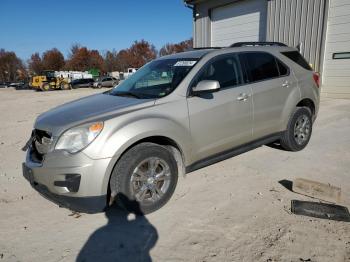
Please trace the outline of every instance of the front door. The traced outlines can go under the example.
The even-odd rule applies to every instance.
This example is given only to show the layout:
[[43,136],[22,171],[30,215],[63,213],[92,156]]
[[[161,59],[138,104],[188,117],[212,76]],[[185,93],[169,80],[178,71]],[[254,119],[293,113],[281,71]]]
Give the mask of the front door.
[[199,74],[194,82],[193,87],[202,80],[215,80],[219,82],[221,87],[219,91],[211,93],[206,93],[196,96],[192,96],[188,98],[189,117],[192,139],[194,147],[193,153],[196,157],[192,161],[197,161],[224,151],[245,143],[251,140],[252,134],[252,107],[251,90],[249,85],[242,85],[243,81],[240,64],[237,56],[233,54],[216,57],[210,61]]

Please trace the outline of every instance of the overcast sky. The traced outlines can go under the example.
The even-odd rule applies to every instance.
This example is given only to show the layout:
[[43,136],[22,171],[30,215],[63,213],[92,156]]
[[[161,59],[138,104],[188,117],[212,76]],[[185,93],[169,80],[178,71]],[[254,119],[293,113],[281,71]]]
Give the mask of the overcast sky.
[[56,47],[66,56],[72,43],[79,43],[91,49],[96,49],[102,52],[113,49],[117,50],[129,47],[134,40],[144,39],[153,43],[158,49],[167,42],[178,42],[190,38],[192,34],[192,11],[185,7],[182,0],[129,0],[125,1],[119,0],[0,0],[0,47],[8,51],[15,51],[19,57],[26,60],[35,52],[41,52]]

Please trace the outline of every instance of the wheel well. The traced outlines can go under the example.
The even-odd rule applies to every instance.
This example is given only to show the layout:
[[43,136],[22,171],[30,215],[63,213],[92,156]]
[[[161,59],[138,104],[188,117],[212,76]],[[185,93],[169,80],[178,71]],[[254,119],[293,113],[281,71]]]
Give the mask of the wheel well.
[[114,169],[122,155],[130,149],[138,144],[147,142],[157,144],[165,147],[169,149],[174,156],[178,166],[178,174],[181,175],[185,175],[185,165],[184,156],[182,151],[179,145],[173,140],[167,137],[161,136],[152,136],[140,140],[134,143],[125,150],[115,163],[111,173],[110,174],[108,183],[107,194],[107,205],[110,201],[110,200],[111,195],[109,183],[110,185],[110,179]]
[[301,100],[297,105],[297,107],[306,107],[310,109],[313,117],[315,114],[315,106],[314,102],[310,99],[306,99],[308,98]]
[[173,140],[167,137],[163,136],[151,136],[153,137],[148,137],[140,140],[130,146],[126,151],[138,144],[146,142],[148,142],[156,144],[161,145],[168,148],[174,156],[176,161],[178,165],[178,169],[179,175],[181,174],[185,174],[185,161],[183,152],[178,144]]

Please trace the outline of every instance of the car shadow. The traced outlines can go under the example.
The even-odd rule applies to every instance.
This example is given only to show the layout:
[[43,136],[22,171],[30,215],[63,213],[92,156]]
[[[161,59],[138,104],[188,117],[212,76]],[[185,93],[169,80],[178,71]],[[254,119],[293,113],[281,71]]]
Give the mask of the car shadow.
[[[108,261],[143,261],[147,262],[152,261],[150,255],[150,251],[155,245],[158,239],[158,234],[156,229],[146,218],[139,209],[134,213],[129,212],[115,206],[112,206],[106,210],[105,214],[108,220],[107,224],[93,232],[86,242],[77,256],[76,261],[80,262],[99,261],[103,262]],[[135,200],[133,204],[133,209],[139,205]]]
[[275,141],[275,142],[267,144],[265,145],[271,148],[279,150],[286,151],[281,145],[279,141]]
[[284,179],[277,182],[287,189],[292,192],[293,192],[293,181],[288,180]]

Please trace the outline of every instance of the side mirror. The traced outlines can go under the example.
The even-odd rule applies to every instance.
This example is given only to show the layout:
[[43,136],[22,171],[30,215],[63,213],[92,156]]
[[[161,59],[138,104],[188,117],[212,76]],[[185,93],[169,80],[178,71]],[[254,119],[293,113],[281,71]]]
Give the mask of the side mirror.
[[194,95],[195,94],[196,94],[208,92],[215,92],[219,90],[220,89],[220,85],[218,81],[212,80],[203,80],[198,83],[197,86],[193,87],[192,91]]

